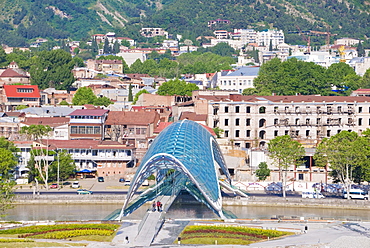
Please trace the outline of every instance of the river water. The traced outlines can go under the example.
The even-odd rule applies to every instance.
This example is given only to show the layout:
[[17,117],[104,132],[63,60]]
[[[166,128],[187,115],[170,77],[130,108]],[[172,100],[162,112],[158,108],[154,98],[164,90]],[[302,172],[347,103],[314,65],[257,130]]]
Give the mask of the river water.
[[[16,205],[15,208],[8,211],[4,219],[18,221],[58,220],[62,221],[67,220],[102,220],[114,211],[123,207],[119,204],[55,204],[49,205]],[[319,219],[357,220],[370,221],[370,210],[340,209],[305,208],[295,207],[278,207],[256,206],[225,206],[225,209],[231,212],[241,219],[270,219],[277,216],[284,216],[288,218],[295,216],[299,217]],[[166,218],[175,218],[179,219],[192,218],[218,218],[215,214],[204,205],[198,203],[194,204],[174,204],[167,213]],[[127,217],[127,219],[136,220],[142,219],[149,205],[143,206]]]

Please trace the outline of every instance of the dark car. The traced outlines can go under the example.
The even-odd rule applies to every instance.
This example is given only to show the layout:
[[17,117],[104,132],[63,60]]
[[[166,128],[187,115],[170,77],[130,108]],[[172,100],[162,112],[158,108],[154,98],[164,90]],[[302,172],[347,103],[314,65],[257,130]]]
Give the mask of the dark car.
[[124,183],[125,181],[125,179],[124,178],[120,178],[119,181],[120,183]]
[[98,177],[98,182],[104,182],[104,177]]

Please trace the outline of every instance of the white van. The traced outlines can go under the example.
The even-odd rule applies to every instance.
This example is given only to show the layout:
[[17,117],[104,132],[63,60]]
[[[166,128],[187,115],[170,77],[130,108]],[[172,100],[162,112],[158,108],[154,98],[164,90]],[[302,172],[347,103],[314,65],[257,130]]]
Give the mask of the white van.
[[77,181],[76,181],[72,183],[71,187],[74,188],[80,188],[79,182]]
[[369,198],[368,192],[366,192],[360,189],[350,189],[348,196],[347,198],[347,193],[348,192],[344,191],[343,196],[343,198],[348,199],[346,198],[353,199],[359,199],[368,200]]
[[313,190],[304,190],[306,191],[302,191],[302,198],[316,198],[320,199],[321,198],[325,198],[325,196],[320,192]]

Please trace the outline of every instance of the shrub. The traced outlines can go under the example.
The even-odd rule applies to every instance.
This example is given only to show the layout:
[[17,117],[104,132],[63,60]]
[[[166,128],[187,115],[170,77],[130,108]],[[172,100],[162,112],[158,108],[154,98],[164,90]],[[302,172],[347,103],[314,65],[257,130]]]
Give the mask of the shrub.
[[4,238],[0,238],[0,243],[7,243],[22,242],[34,242],[33,240],[27,239],[14,239],[8,238],[10,239]]

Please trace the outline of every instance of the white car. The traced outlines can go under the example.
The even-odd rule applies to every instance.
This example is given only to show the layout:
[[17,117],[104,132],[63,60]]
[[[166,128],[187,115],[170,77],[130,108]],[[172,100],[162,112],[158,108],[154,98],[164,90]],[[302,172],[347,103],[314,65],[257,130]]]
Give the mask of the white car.
[[129,180],[125,180],[124,185],[125,186],[130,186],[131,185],[131,181]]
[[73,188],[80,188],[79,182],[77,181],[75,182],[73,182],[71,186]]

